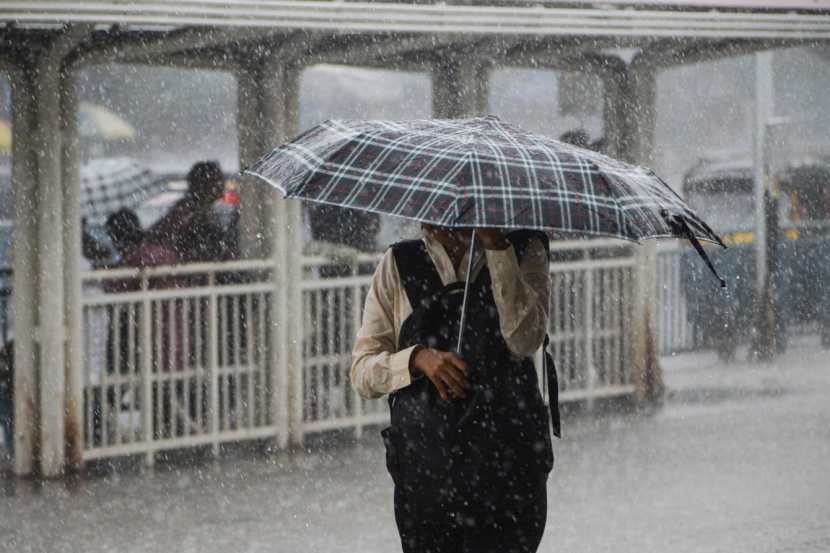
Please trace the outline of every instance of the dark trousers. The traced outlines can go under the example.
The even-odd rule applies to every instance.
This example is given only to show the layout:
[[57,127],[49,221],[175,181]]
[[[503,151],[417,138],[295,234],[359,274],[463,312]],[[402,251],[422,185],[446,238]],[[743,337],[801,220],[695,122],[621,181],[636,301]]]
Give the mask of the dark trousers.
[[546,473],[518,489],[512,490],[509,497],[476,514],[471,514],[447,505],[425,508],[409,501],[404,486],[395,486],[395,515],[404,553],[536,553],[544,532],[547,514]]

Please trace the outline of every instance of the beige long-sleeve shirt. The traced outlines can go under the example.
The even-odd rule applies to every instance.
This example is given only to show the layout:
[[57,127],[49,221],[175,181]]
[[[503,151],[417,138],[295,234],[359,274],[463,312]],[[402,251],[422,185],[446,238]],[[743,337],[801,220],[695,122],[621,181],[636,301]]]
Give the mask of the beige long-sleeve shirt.
[[[398,342],[401,325],[413,311],[400,280],[394,257],[390,248],[384,255],[374,274],[365,304],[362,323],[355,342],[352,354],[351,381],[356,390],[365,398],[376,398],[409,385],[412,381],[408,365],[415,346],[399,350]],[[474,278],[486,263],[491,275],[493,295],[498,313],[501,331],[509,349],[517,355],[532,355],[542,344],[547,329],[550,295],[550,280],[548,260],[543,243],[533,238],[527,246],[520,265],[512,246],[502,250],[485,250],[477,254],[473,270]],[[466,280],[468,261],[466,253],[457,271],[442,245],[428,235],[423,238],[427,251],[437,270],[444,285]]]

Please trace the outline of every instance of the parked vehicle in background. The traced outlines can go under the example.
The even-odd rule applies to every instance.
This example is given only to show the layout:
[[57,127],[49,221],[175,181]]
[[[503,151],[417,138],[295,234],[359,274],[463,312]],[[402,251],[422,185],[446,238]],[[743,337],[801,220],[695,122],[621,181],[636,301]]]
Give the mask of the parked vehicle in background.
[[830,348],[830,288],[827,283],[830,278],[830,157],[818,160],[806,160],[791,164],[781,174],[779,179],[782,196],[787,196],[791,211],[790,216],[795,228],[792,264],[784,267],[785,275],[780,278],[791,280],[791,285],[784,289],[790,294],[781,298],[789,305],[794,322],[816,321],[819,326],[824,348]]
[[[694,209],[703,214],[729,247],[725,250],[711,249],[710,255],[729,286],[723,291],[701,265],[695,252],[687,252],[682,258],[688,322],[693,326],[697,347],[715,349],[723,359],[732,358],[739,343],[748,337],[752,327],[756,288],[755,204],[752,164],[748,161],[713,162],[704,160],[688,172],[684,180],[683,191],[688,202]],[[772,181],[778,193],[779,239],[775,245],[778,262],[776,272],[772,274],[779,313],[777,341],[780,349],[786,347],[788,330],[810,324],[819,326],[824,346],[830,348],[830,292],[824,284],[830,277],[830,158],[789,163]]]

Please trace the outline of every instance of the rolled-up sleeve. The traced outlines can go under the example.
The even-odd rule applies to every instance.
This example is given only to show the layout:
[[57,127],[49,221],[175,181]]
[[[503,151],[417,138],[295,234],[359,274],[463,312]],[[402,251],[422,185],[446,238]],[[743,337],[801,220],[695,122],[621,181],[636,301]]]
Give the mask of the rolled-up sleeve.
[[407,386],[411,383],[409,364],[414,347],[398,351],[394,315],[396,292],[399,282],[397,270],[391,250],[387,251],[374,273],[364,307],[362,324],[356,338],[352,353],[352,364],[350,374],[352,386],[365,398],[376,398]]
[[499,317],[501,331],[509,349],[516,355],[531,355],[541,347],[548,325],[550,295],[550,280],[548,256],[541,241],[533,238],[527,245],[520,265],[512,246],[502,250],[486,250],[487,262],[491,275],[493,293]]

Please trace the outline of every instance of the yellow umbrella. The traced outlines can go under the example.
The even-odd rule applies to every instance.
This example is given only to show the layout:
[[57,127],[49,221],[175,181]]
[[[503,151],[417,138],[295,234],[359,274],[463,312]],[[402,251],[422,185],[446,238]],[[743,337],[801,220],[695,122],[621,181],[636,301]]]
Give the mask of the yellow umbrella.
[[135,129],[125,120],[114,112],[103,106],[82,101],[79,107],[79,127],[81,136],[91,138],[108,141],[121,140],[132,140],[135,136]]
[[[86,102],[82,102],[79,107],[79,129],[82,137],[107,141],[122,140],[134,140],[136,132],[132,125],[109,109],[99,105]],[[12,143],[12,132],[11,125],[8,121],[0,120],[0,154],[10,155]]]
[[0,120],[0,154],[8,154],[11,152],[12,140],[12,132],[11,125],[8,121]]

